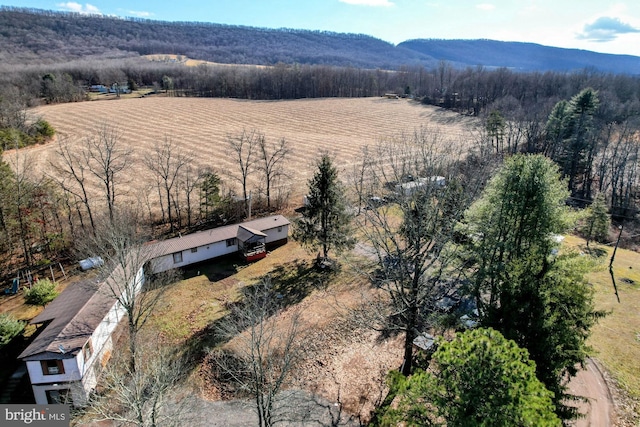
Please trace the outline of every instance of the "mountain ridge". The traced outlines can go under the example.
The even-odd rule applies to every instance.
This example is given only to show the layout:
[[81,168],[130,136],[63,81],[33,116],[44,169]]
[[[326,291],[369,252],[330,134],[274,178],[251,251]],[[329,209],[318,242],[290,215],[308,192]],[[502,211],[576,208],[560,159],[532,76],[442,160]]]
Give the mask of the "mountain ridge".
[[404,66],[436,67],[440,61],[446,61],[459,68],[482,66],[492,68],[504,67],[519,71],[572,71],[589,68],[609,73],[626,74],[640,74],[640,56],[604,54],[585,50],[559,48],[524,42],[505,42],[486,39],[466,40],[452,40],[429,38],[408,40],[395,45],[369,35],[283,28],[275,29],[201,22],[174,22],[71,13],[0,6],[0,59],[4,64],[55,63],[91,58],[118,58],[154,54],[180,54],[196,59],[222,63],[271,65],[279,63],[293,63],[366,68],[398,69]]
[[[507,42],[488,39],[414,39],[405,41],[397,45],[450,62],[462,62],[468,65],[480,65],[494,68],[503,67],[526,71],[569,71],[587,68],[593,68],[609,72],[618,72],[622,69],[628,70],[631,75],[640,73],[640,57],[629,55],[624,55],[601,53],[581,49],[553,47],[530,42]],[[498,64],[492,64],[497,59]]]

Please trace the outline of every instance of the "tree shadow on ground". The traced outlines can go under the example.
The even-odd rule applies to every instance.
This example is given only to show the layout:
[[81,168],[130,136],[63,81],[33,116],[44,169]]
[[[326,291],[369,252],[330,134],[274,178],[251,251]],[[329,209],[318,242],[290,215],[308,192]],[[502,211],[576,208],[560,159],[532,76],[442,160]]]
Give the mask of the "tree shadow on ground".
[[299,303],[315,289],[325,289],[332,280],[336,276],[337,270],[333,269],[319,269],[314,262],[302,260],[296,260],[277,267],[269,273],[275,296],[279,301],[282,308],[294,305]]
[[[279,266],[272,270],[268,275],[271,285],[270,292],[275,303],[274,315],[279,310],[298,304],[315,289],[325,289],[337,273],[337,269],[319,269],[313,261],[295,260]],[[220,333],[226,323],[236,321],[234,313],[241,312],[244,305],[246,296],[253,291],[254,286],[246,286],[240,290],[241,299],[224,303],[224,308],[227,312],[224,316],[214,321],[188,338],[184,344],[184,349],[188,353],[192,369],[202,362],[212,350],[225,344],[230,338]],[[227,274],[222,277],[228,277],[236,273],[237,264],[232,264],[233,258],[229,262],[203,266],[209,270],[195,268],[195,272],[207,275],[210,281],[216,274]],[[189,277],[185,271],[185,278]]]
[[201,275],[205,275],[210,282],[216,282],[231,276],[237,273],[240,266],[244,264],[242,260],[235,254],[226,256],[205,261],[191,265],[182,269],[182,279],[189,279]]
[[580,250],[589,255],[593,257],[598,259],[606,257],[608,253],[606,249],[601,247],[593,247],[595,246],[586,247],[586,245],[580,245]]

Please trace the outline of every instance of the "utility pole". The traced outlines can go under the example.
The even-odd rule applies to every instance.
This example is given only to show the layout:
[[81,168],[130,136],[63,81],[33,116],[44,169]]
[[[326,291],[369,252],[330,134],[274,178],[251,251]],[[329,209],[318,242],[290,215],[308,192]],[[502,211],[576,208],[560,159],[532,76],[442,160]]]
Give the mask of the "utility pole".
[[624,225],[624,221],[618,228],[619,228],[619,233],[613,253],[611,257],[609,268],[611,271],[613,264],[616,253],[620,240]]
[[615,294],[619,304],[620,302],[620,298],[619,296],[613,269],[613,264],[616,253],[619,243],[623,229],[624,221],[619,227],[619,233],[610,262],[609,266],[609,270],[612,281],[614,288]]

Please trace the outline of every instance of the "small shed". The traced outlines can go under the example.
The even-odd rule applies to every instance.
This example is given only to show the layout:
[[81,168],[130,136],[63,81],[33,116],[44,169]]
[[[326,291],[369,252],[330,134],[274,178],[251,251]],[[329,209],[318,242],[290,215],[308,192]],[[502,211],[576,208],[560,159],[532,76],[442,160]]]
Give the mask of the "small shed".
[[247,262],[255,261],[266,257],[266,242],[267,234],[243,225],[239,225],[237,235],[238,243],[238,249]]

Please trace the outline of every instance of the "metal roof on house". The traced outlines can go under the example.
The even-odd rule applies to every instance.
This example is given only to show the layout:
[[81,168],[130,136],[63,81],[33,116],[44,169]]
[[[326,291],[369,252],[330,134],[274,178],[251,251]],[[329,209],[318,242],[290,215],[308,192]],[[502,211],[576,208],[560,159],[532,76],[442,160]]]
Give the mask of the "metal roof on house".
[[239,225],[237,233],[237,238],[242,242],[258,241],[261,237],[262,239],[268,236],[264,233],[255,229],[247,227],[243,225]]
[[245,222],[241,224],[236,224],[220,227],[175,238],[169,239],[155,243],[151,243],[152,247],[150,248],[151,258],[154,258],[198,247],[224,241],[228,239],[238,237],[238,231],[240,226],[249,229],[264,232],[282,226],[289,225],[290,221],[281,215],[276,215]]
[[[78,282],[70,285],[36,317],[29,323],[36,324],[50,322],[18,357],[24,360],[39,360],[69,358],[74,357],[82,348],[116,302],[113,292],[109,287],[107,281],[123,275],[120,265],[102,282],[97,279]],[[142,263],[160,256],[237,237],[240,224],[234,224],[146,245],[141,252],[131,257],[131,262]],[[265,231],[290,224],[284,216],[276,215],[242,223],[243,228],[247,228],[261,234]]]
[[19,355],[19,359],[30,360],[58,359],[75,356],[87,342],[89,338],[114,304],[115,300],[107,290],[100,288],[100,283],[95,280],[88,280],[71,284],[37,316],[29,322],[35,324],[50,322],[38,335],[26,349]]

